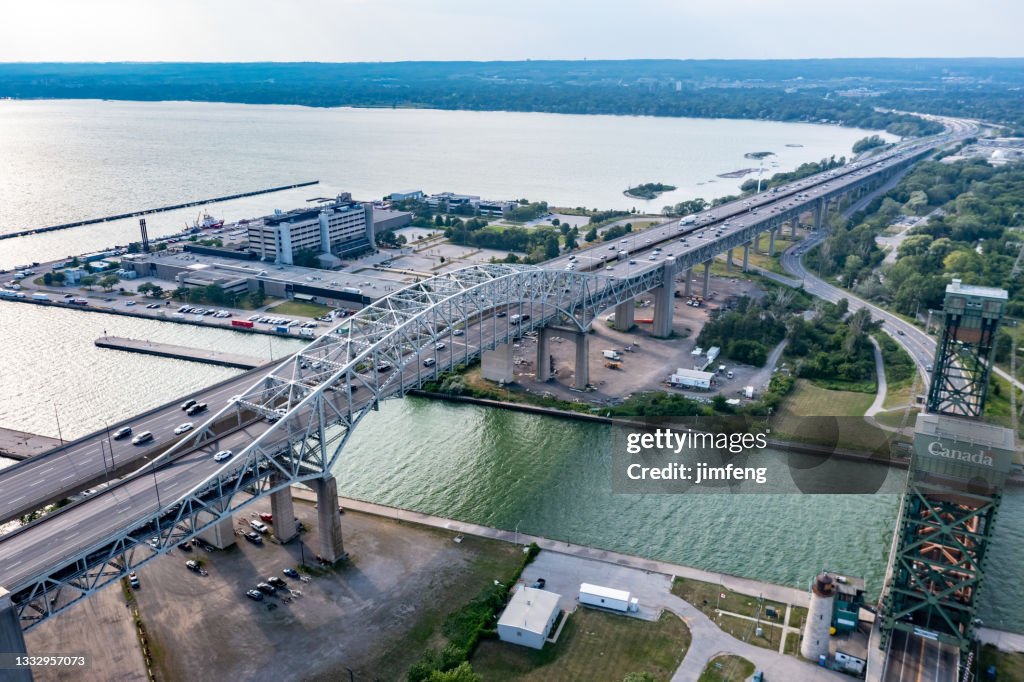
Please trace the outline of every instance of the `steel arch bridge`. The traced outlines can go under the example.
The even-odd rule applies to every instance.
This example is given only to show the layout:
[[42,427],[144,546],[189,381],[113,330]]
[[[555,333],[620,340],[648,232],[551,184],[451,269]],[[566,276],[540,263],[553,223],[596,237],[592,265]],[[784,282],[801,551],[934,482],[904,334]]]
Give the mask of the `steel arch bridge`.
[[[130,497],[131,486],[157,493],[156,502],[119,509],[116,529],[96,537],[95,541],[5,588],[10,592],[25,631],[197,534],[216,525],[256,500],[299,483],[329,476],[357,424],[384,399],[398,397],[447,371],[536,328],[552,325],[568,326],[584,333],[601,312],[662,286],[674,275],[674,262],[658,264],[625,278],[517,265],[488,264],[470,267],[417,282],[371,304],[282,363],[151,463],[107,489],[110,494],[122,487]],[[200,453],[207,470],[191,476],[187,492],[160,501],[157,477],[169,477],[185,456]],[[228,423],[265,429],[224,463],[214,463],[211,455],[226,434],[216,426]],[[4,550],[31,533],[37,521],[0,538]],[[47,521],[99,499],[94,498],[44,516]],[[498,309],[519,313],[524,321],[514,324],[511,315],[497,317]],[[173,474],[188,477],[195,468]],[[96,511],[93,524],[106,512]],[[429,368],[422,360],[435,359]]]

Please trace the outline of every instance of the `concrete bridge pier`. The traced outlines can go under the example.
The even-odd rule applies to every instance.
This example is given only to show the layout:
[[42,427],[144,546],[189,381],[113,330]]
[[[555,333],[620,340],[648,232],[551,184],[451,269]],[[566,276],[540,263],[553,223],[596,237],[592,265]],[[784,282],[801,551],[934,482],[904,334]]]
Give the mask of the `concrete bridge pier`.
[[815,202],[813,229],[816,230],[821,230],[825,215],[825,203],[823,198]]
[[614,328],[618,331],[627,331],[635,326],[635,300],[631,298],[627,301],[623,302],[616,306],[614,313]]
[[317,517],[319,537],[319,558],[332,565],[348,557],[344,550],[336,478],[332,475],[327,475],[309,482],[317,497]]
[[493,350],[483,352],[481,362],[481,373],[483,378],[489,380],[501,383],[510,383],[514,380],[513,367],[513,349],[511,344],[500,344]]
[[749,271],[749,261],[750,249],[751,245],[748,241],[748,243],[744,244],[743,250],[743,254],[742,269],[745,273]]
[[775,256],[775,236],[778,228],[774,227],[769,230],[769,247],[768,256]]
[[704,262],[703,285],[703,296],[705,299],[708,297],[710,290],[710,277],[711,261]]
[[761,233],[757,232],[754,237],[753,244],[753,249],[755,254],[760,254],[760,243]]
[[691,296],[692,292],[692,268],[686,270],[684,275],[685,279],[684,289],[684,293],[687,297]]
[[[674,308],[675,276],[676,269],[674,260],[668,260],[662,265],[663,279],[663,285],[654,291],[654,300],[655,304],[652,333],[654,337],[663,338],[671,337]],[[731,259],[731,249],[728,255]]]
[[233,519],[230,515],[217,522],[212,526],[198,534],[201,539],[220,549],[224,549],[235,544],[235,535],[233,523]]
[[[550,340],[553,336],[572,339],[576,346],[575,369],[575,388],[584,389],[589,382],[589,335],[578,330],[555,327],[546,327],[538,330],[537,341],[536,379],[540,382],[545,382],[551,379]],[[632,310],[632,301],[630,301],[630,309]],[[618,307],[615,312],[618,318]],[[632,319],[632,311],[629,318]]]
[[791,231],[791,236],[795,238],[797,235],[797,231],[799,224],[799,217],[795,217],[790,221]]
[[[0,652],[8,654],[27,654],[27,649],[17,613],[7,590],[0,586]],[[13,682],[31,682],[33,678],[32,672],[30,668],[10,669],[4,671],[3,680]]]
[[[287,543],[297,535],[296,521],[294,511],[293,499],[290,486],[286,486],[282,489],[272,493],[270,497],[273,529],[273,536],[283,543]],[[272,479],[272,486],[282,482],[278,476]]]
[[732,270],[734,265],[733,256],[733,249],[729,248],[726,254],[726,266],[727,270]]

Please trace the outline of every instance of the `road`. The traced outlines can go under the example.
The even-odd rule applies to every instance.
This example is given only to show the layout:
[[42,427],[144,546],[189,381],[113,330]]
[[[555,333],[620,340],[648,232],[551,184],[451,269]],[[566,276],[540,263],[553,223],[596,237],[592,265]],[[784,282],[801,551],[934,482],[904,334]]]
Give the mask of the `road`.
[[897,630],[893,632],[883,682],[956,682],[959,664],[959,654],[956,648],[913,634]]
[[[0,584],[14,593],[33,584],[34,580],[103,545],[126,528],[141,527],[174,500],[181,498],[218,474],[237,477],[244,463],[239,457],[218,464],[211,455],[219,449],[242,450],[268,430],[270,422],[260,420],[235,433],[205,442],[193,450],[180,452],[160,466],[134,474],[36,522],[0,538]],[[707,211],[696,218],[696,226],[681,227],[677,221],[667,222],[616,245],[599,244],[572,255],[555,259],[547,264],[548,269],[574,269],[576,262],[583,263],[582,270],[596,270],[610,279],[595,284],[599,288],[615,277],[639,275],[662,267],[668,257],[688,264],[687,253],[700,250],[702,257],[719,244],[736,242],[736,234],[761,223],[811,209],[822,196],[842,191],[847,186],[858,184],[874,172],[907,161],[907,154],[919,154],[926,148],[918,141],[894,151],[795,182],[784,187]],[[85,442],[75,456],[44,460],[33,481],[19,480],[23,485],[39,488],[38,496],[43,497],[77,480],[88,480],[104,466],[95,440],[91,451]],[[461,339],[448,330],[445,349],[433,351],[439,371],[454,364],[480,348],[508,338],[511,315],[499,319],[496,307],[472,322]],[[350,396],[342,384],[334,392],[323,394],[342,413],[356,414],[373,399],[369,390]],[[184,419],[176,406],[166,406],[138,424],[162,437]],[[246,383],[241,379],[202,397],[216,413],[219,401]],[[558,310],[534,310],[534,325],[556,317]],[[607,259],[608,250],[628,250],[628,256],[613,263]],[[297,424],[306,417],[301,406],[288,415]],[[283,442],[261,443],[265,451],[274,452]],[[418,363],[427,351],[419,348],[408,361]],[[407,385],[416,384],[416,372],[408,372]],[[114,450],[115,457],[124,456],[127,445]],[[158,548],[174,541],[167,538],[158,538]],[[393,381],[388,394],[404,389]],[[91,453],[92,459],[87,470],[81,466]],[[261,384],[249,377],[254,393]],[[0,474],[0,487],[11,473]],[[827,285],[821,284],[822,295],[828,294]],[[18,496],[18,486],[7,489]]]

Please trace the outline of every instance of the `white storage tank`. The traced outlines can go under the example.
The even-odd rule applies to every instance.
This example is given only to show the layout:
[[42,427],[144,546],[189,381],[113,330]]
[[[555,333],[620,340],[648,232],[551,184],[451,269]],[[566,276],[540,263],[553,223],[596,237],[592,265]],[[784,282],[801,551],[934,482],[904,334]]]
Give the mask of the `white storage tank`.
[[586,583],[582,583],[580,587],[579,599],[580,603],[593,606],[625,612],[629,610],[631,595],[626,591]]

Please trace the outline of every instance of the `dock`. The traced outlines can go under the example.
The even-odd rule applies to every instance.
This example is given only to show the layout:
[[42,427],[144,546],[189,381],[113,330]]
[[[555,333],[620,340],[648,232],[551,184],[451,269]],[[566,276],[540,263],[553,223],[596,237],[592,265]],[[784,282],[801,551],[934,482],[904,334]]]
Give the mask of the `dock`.
[[46,436],[5,428],[0,428],[0,457],[18,460],[24,460],[59,446],[62,442],[57,439]]
[[293,184],[245,192],[148,209],[144,209],[126,213],[65,223],[43,227],[0,234],[0,240],[60,230],[133,217],[139,217],[151,214],[231,200],[310,186],[318,184],[320,180],[313,180]]
[[247,356],[150,341],[133,339],[121,337],[106,336],[98,338],[94,343],[97,347],[137,353],[161,357],[185,360],[239,369],[252,369],[267,364],[266,360]]

